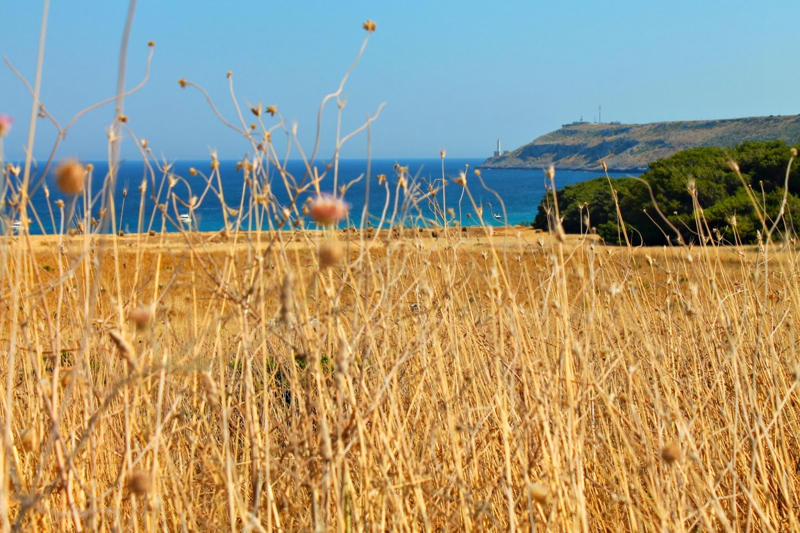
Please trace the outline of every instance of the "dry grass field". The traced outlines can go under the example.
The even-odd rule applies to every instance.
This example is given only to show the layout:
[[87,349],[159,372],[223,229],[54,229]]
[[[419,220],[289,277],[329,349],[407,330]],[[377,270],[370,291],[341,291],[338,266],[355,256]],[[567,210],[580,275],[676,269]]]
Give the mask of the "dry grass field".
[[300,530],[731,530],[786,531],[800,528],[800,423],[797,342],[800,295],[797,251],[790,245],[748,249],[713,247],[633,249],[604,246],[572,236],[564,242],[526,228],[331,232],[309,231],[219,234],[5,237],[2,243],[0,341],[5,441],[3,518],[19,529],[151,531]]
[[[65,197],[36,214],[28,201],[74,120],[57,122],[39,100],[47,10],[43,16],[36,79],[31,84],[31,131],[22,166],[4,165],[0,144],[0,206],[20,224],[18,233],[5,215],[0,228],[0,530],[5,531],[605,531],[800,531],[800,354],[800,256],[793,235],[773,233],[782,217],[763,221],[762,246],[724,248],[707,239],[697,208],[699,246],[662,248],[607,247],[591,236],[564,236],[555,213],[553,235],[522,228],[398,227],[413,208],[431,203],[440,223],[452,206],[435,206],[440,189],[423,192],[401,166],[391,189],[385,176],[364,176],[387,193],[383,213],[372,230],[333,230],[342,215],[341,198],[322,198],[320,184],[337,193],[337,158],[345,141],[369,127],[381,108],[353,133],[337,132],[329,165],[316,159],[320,133],[309,155],[275,107],[252,106],[245,122],[230,74],[228,79],[238,118],[224,119],[206,92],[210,107],[226,125],[241,132],[248,157],[241,162],[242,177],[221,176],[215,152],[207,175],[192,169],[203,194],[180,198],[175,184],[184,182],[129,129],[122,102],[146,82],[125,92],[125,52],[135,2],[131,2],[121,49],[118,96],[115,113],[109,132],[109,173],[86,183],[87,169],[75,160],[58,166],[55,181]],[[121,137],[133,139],[146,168],[137,233],[121,236],[113,223]],[[168,232],[177,218],[203,201],[220,203],[226,229],[218,233]],[[35,117],[50,119],[60,133],[48,161],[33,170]],[[306,163],[306,176],[291,176],[271,142],[272,134],[284,134]],[[469,191],[480,181],[471,176],[444,178],[444,151],[440,187],[464,187],[475,222],[484,220]],[[57,235],[31,236],[26,231],[30,216],[52,219]],[[143,225],[145,189],[157,192],[155,224]],[[345,107],[341,91],[354,64],[320,106]],[[222,198],[222,179],[241,179],[242,198]],[[321,227],[283,231],[303,210]],[[293,199],[287,208],[271,195],[271,186],[284,187]],[[363,25],[368,38],[377,25],[369,19]],[[204,91],[183,78],[179,87]],[[310,204],[300,204],[300,194],[314,194]]]

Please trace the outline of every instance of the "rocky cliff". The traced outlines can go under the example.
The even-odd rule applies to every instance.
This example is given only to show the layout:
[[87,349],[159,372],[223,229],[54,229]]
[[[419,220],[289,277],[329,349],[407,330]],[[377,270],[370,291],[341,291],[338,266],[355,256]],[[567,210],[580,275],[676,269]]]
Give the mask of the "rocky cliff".
[[609,170],[622,171],[639,171],[647,168],[648,163],[667,157],[685,149],[700,146],[732,147],[746,141],[781,139],[792,145],[800,141],[800,115],[713,120],[662,122],[643,124],[597,123],[578,123],[566,124],[560,129],[539,137],[530,143],[514,150],[488,159],[481,166],[488,168],[545,168],[552,164],[557,168],[571,170],[600,170],[602,161],[606,162]]

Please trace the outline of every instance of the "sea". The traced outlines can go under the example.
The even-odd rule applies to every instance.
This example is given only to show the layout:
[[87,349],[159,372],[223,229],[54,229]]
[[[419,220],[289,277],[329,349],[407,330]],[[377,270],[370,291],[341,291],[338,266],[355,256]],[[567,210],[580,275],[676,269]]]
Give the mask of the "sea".
[[[343,197],[350,207],[348,218],[340,226],[371,227],[396,225],[430,227],[441,225],[444,219],[466,226],[479,225],[474,206],[482,210],[484,223],[491,225],[528,225],[535,219],[538,206],[546,191],[547,181],[542,169],[480,169],[480,177],[474,173],[484,159],[446,158],[442,173],[442,159],[343,159],[339,161],[335,187],[332,167],[320,182],[321,192],[342,194],[341,187],[346,187]],[[220,187],[228,207],[228,227],[238,224],[240,229],[253,230],[279,227],[283,209],[292,207],[290,196],[278,169],[270,168],[260,187],[267,185],[278,208],[271,211],[273,220],[252,217],[246,208],[236,213],[240,205],[248,206],[251,191],[235,161],[219,161],[219,180],[212,176],[209,159],[173,161],[167,173],[172,177],[175,200],[167,197],[168,182],[157,169],[153,173],[143,161],[121,161],[115,194],[115,224],[98,225],[94,231],[120,231],[127,232],[189,229],[203,231],[217,231],[226,227],[219,197]],[[37,189],[30,200],[35,214],[29,229],[31,234],[55,233],[74,228],[85,215],[83,202],[70,203],[71,199],[59,193],[51,170],[43,181],[49,191],[49,199],[43,186]],[[91,217],[98,217],[102,200],[98,191],[108,168],[107,162],[95,161],[93,165]],[[288,221],[281,227],[287,229],[302,219],[305,227],[313,227],[313,222],[301,214],[300,206],[318,193],[311,186],[296,198],[298,210],[291,209]],[[596,177],[602,173],[556,169],[555,180],[557,188]],[[286,170],[298,184],[308,184],[306,165],[301,161],[288,161]],[[56,204],[57,199],[63,199],[66,214],[73,208],[74,217],[67,221],[61,220]],[[406,187],[398,189],[398,165],[407,168]],[[20,214],[5,207],[5,222],[11,227]],[[464,189],[454,181],[461,172],[465,173],[471,200]],[[191,212],[186,205],[193,196],[203,200]],[[166,203],[166,218],[154,207]],[[143,203],[140,188],[143,181],[147,182]],[[320,175],[325,171],[325,164],[316,166]],[[610,173],[612,178],[628,174]],[[443,194],[442,177],[446,180]],[[140,204],[143,209],[140,223]]]

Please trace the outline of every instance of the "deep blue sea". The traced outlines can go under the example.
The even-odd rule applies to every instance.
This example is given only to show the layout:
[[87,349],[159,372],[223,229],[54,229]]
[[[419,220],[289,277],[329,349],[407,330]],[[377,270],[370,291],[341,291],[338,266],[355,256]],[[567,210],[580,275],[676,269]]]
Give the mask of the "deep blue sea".
[[[536,215],[538,205],[545,193],[545,178],[543,170],[495,169],[481,169],[484,187],[473,171],[484,159],[445,159],[446,206],[453,209],[456,221],[463,225],[476,225],[477,221],[471,204],[460,186],[451,181],[466,169],[468,187],[478,205],[483,206],[484,220],[491,225],[513,225],[530,223]],[[117,228],[126,232],[137,232],[141,195],[138,189],[144,178],[148,181],[144,204],[143,231],[162,229],[161,214],[153,209],[156,204],[166,202],[166,185],[160,173],[156,172],[155,180],[142,161],[126,161],[121,164],[115,195]],[[409,187],[419,197],[428,191],[431,185],[440,188],[436,198],[441,206],[441,159],[400,160],[374,159],[370,161],[369,203],[368,218],[372,227],[377,225],[386,201],[386,188],[378,183],[377,174],[386,174],[390,194],[387,218],[394,211],[397,178],[395,163],[408,167]],[[344,225],[361,226],[366,193],[367,160],[347,159],[339,162],[338,186],[350,184],[344,198],[350,205],[350,218]],[[174,161],[170,171],[177,179],[174,189],[178,197],[186,201],[192,196],[200,197],[207,183],[200,175],[191,176],[189,170],[193,167],[205,175],[210,175],[209,159],[194,161]],[[50,174],[46,179],[55,216],[51,217],[42,188],[35,192],[31,202],[39,218],[31,224],[30,232],[34,234],[57,232],[60,224],[54,202],[62,197]],[[402,192],[397,199],[398,213],[394,222],[410,226],[441,224],[441,214],[426,200],[412,204]],[[249,199],[248,187],[243,187],[243,173],[236,168],[236,161],[220,161],[222,192],[229,207],[238,207],[244,190],[246,206]],[[200,206],[194,210],[193,227],[202,231],[214,231],[222,229],[224,225],[220,203],[215,192],[209,190]],[[556,170],[556,184],[557,188],[599,176],[594,172]],[[289,196],[278,173],[273,170],[269,173],[270,189],[277,202],[283,206],[289,204]],[[166,231],[177,231],[178,215],[190,211],[181,205],[177,205],[177,214],[170,199],[168,209],[173,220],[165,223]],[[96,192],[107,169],[106,162],[94,162],[93,188]],[[302,161],[290,161],[286,169],[300,182],[305,175]],[[321,183],[322,191],[333,192],[333,178],[330,172]],[[240,223],[242,229],[257,229],[259,224],[246,216]],[[299,197],[299,204],[314,193],[310,190]],[[92,215],[97,215],[99,200],[92,209]],[[75,212],[78,217],[83,215],[79,204]],[[11,222],[19,215],[9,212]],[[260,226],[265,229],[269,227],[262,219]],[[625,174],[611,173],[612,178]]]

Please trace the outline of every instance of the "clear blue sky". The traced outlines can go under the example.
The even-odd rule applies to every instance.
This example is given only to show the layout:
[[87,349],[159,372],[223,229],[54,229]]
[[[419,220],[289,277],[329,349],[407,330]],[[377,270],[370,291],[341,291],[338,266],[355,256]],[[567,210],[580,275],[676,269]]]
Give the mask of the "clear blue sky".
[[[316,112],[323,94],[334,89],[365,37],[360,23],[370,17],[379,25],[345,91],[344,129],[355,127],[382,102],[388,104],[372,131],[372,156],[385,158],[436,157],[442,148],[455,157],[489,156],[498,137],[509,150],[576,119],[594,120],[601,104],[603,121],[641,122],[800,113],[800,34],[797,30],[800,3],[796,0],[754,1],[506,1],[493,3],[467,0],[424,2],[241,0],[139,0],[131,37],[127,86],[131,87],[143,76],[148,39],[156,43],[151,79],[143,90],[126,100],[126,111],[136,135],[147,138],[154,152],[170,159],[202,158],[215,148],[223,159],[239,159],[250,148],[241,138],[218,122],[197,90],[181,90],[176,82],[181,76],[205,86],[226,116],[235,118],[224,73],[232,70],[240,102],[276,104],[288,122],[296,122],[303,145],[312,145]],[[63,124],[82,108],[115,93],[118,51],[127,4],[124,0],[72,0],[51,2],[41,101]],[[17,0],[0,4],[0,52],[33,82],[41,9],[39,0]],[[31,97],[4,63],[0,67],[0,112],[15,116],[14,128],[5,140],[6,158],[22,157]],[[94,159],[106,157],[105,131],[114,113],[110,105],[87,116],[72,130],[58,155]],[[34,155],[44,157],[52,145],[54,129],[40,119]],[[331,106],[322,144],[324,156],[331,152],[335,114]],[[353,140],[342,155],[363,158],[367,140],[362,136]],[[124,156],[137,158],[130,141],[126,140]]]

